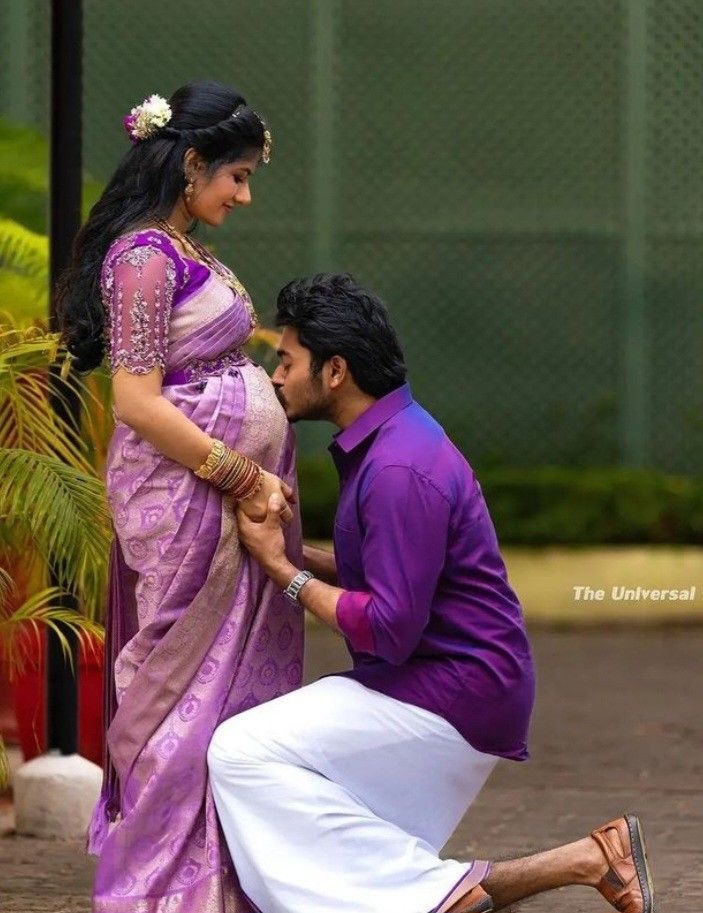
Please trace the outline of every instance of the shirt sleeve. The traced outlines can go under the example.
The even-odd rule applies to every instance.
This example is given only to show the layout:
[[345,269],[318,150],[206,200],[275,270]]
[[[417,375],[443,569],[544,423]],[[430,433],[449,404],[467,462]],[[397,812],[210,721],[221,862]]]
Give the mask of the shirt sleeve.
[[336,609],[338,626],[354,649],[372,654],[394,664],[401,664],[414,652],[429,620],[433,598],[445,563],[450,517],[450,503],[429,481],[408,467],[394,466],[380,470],[360,498],[360,518],[363,530],[361,550],[366,592],[346,591],[339,598]]
[[170,316],[176,284],[176,269],[173,259],[158,247],[146,244],[127,249],[116,256],[106,267],[103,277],[103,297],[109,318],[109,353],[112,374],[121,366],[134,374],[145,374],[157,367],[165,372]]

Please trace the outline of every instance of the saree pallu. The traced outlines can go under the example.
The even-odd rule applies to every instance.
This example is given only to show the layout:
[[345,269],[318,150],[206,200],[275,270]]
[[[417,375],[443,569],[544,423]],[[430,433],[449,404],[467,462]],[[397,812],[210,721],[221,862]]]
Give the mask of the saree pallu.
[[[106,752],[103,790],[89,827],[87,851],[99,854],[93,897],[94,913],[242,913],[251,909],[241,890],[219,825],[207,776],[206,752],[213,732],[221,721],[301,685],[303,612],[279,591],[239,546],[233,501],[151,446],[127,426],[118,421],[108,454],[107,485],[115,532],[111,561],[106,651]],[[178,255],[159,232],[124,240],[110,262],[104,287],[111,310],[114,370],[119,339],[128,346],[131,369],[139,371],[144,351],[151,351],[134,327],[150,328],[152,349],[159,352],[158,334],[163,331],[164,396],[204,431],[243,452],[296,488],[294,438],[267,374],[235,348],[250,332],[249,316],[239,296],[213,274],[197,276],[198,265]],[[298,564],[303,559],[298,511],[285,531],[288,555]],[[152,308],[144,321],[144,301],[160,304],[161,314]],[[120,321],[132,330],[125,336],[115,325]]]

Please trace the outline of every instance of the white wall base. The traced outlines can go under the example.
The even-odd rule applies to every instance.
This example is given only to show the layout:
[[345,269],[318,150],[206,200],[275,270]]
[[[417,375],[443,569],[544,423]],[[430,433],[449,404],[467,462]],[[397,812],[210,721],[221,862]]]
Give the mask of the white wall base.
[[49,753],[38,757],[22,765],[15,771],[13,779],[16,830],[18,834],[69,839],[84,838],[93,808],[100,794],[102,779],[101,768],[78,754],[64,755]]

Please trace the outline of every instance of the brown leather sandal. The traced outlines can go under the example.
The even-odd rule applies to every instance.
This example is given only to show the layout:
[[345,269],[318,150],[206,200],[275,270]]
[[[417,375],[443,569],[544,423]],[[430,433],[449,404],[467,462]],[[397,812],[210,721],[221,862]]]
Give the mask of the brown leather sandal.
[[654,913],[654,887],[648,864],[646,850],[641,825],[638,818],[633,815],[627,815],[598,828],[591,833],[591,837],[597,842],[610,867],[596,888],[619,913]]

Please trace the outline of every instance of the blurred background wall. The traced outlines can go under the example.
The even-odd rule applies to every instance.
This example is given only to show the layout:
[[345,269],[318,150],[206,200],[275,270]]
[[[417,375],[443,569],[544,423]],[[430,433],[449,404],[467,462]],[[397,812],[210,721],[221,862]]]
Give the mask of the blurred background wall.
[[[348,270],[382,294],[405,343],[415,394],[441,420],[472,462],[485,466],[641,466],[679,473],[700,474],[703,449],[703,81],[703,5],[697,0],[181,0],[84,0],[85,27],[83,160],[93,180],[104,183],[128,146],[120,118],[149,93],[168,95],[184,82],[208,77],[235,84],[271,124],[275,157],[254,179],[254,206],[231,217],[225,230],[207,238],[247,285],[266,321],[271,319],[277,290],[293,276],[320,270]],[[48,5],[40,0],[5,0],[0,6],[0,116],[46,134],[48,111]],[[317,451],[330,429],[301,428],[303,450]],[[0,195],[16,192],[21,167],[0,182]]]

